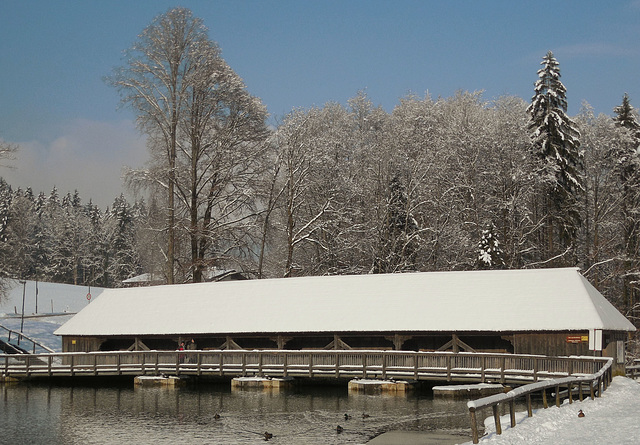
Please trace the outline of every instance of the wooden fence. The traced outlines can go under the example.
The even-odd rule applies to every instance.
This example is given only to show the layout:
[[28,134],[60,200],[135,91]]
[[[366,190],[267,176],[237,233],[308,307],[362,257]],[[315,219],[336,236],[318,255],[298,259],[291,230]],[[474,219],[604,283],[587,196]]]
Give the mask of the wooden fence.
[[316,350],[205,350],[200,351],[132,351],[32,354],[28,355],[0,354],[0,371],[6,376],[20,378],[72,376],[157,375],[161,374],[228,377],[252,375],[278,377],[308,377],[437,380],[468,382],[528,383],[574,375],[585,376],[598,372],[607,360],[595,357],[554,357],[508,354],[390,351],[369,350],[365,351],[343,350],[334,351]]
[[612,379],[612,365],[613,359],[609,358],[601,360],[602,368],[590,375],[576,376],[576,375],[528,384],[514,389],[506,393],[494,395],[471,401],[467,404],[470,414],[473,443],[476,444],[480,441],[477,423],[477,410],[489,407],[492,408],[496,434],[500,435],[502,433],[499,410],[500,404],[508,404],[509,408],[511,428],[516,426],[515,411],[515,403],[516,399],[524,397],[526,401],[528,417],[532,417],[531,395],[541,391],[544,409],[548,407],[547,390],[552,389],[555,396],[555,405],[559,407],[561,402],[562,389],[566,387],[566,397],[572,404],[574,389],[578,389],[578,397],[581,402],[584,397],[585,386],[591,398],[600,397],[601,393],[608,387]]

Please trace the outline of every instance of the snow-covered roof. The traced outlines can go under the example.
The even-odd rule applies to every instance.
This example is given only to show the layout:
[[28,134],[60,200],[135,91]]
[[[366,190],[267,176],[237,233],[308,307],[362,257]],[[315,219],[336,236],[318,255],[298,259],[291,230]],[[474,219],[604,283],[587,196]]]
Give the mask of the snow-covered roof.
[[310,277],[220,282],[121,289],[108,289],[58,330],[55,334],[71,336],[201,334],[351,332],[480,331],[554,331],[595,329],[633,331],[635,327],[607,301],[575,268],[556,269],[446,272]]

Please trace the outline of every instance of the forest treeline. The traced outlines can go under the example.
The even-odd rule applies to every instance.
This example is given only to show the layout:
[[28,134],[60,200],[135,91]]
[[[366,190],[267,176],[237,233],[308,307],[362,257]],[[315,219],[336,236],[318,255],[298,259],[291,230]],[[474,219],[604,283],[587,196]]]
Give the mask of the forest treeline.
[[486,101],[481,92],[460,91],[451,97],[406,96],[388,113],[361,91],[346,103],[293,110],[275,126],[268,126],[266,109],[225,62],[201,21],[179,7],[157,17],[129,50],[127,60],[109,79],[127,105],[137,112],[139,130],[147,136],[150,158],[146,168],[127,172],[127,185],[147,198],[131,203],[122,195],[105,211],[81,202],[78,192],[60,198],[56,190],[47,195],[17,189],[0,180],[0,275],[102,286],[119,286],[123,280],[143,272],[155,273],[169,283],[202,281],[212,269],[237,269],[254,278],[320,275],[515,268],[577,267],[604,295],[637,324],[639,320],[638,298],[640,206],[639,117],[626,94],[611,115],[596,115],[586,102],[577,116],[567,117],[566,91],[560,80],[559,64],[551,52],[543,57],[530,103],[512,95]]

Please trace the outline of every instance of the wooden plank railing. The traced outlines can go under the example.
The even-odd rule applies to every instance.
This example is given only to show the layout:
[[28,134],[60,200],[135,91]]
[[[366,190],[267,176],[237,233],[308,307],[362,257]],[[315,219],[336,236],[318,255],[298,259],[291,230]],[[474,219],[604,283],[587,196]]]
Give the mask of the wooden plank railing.
[[32,348],[32,353],[36,353],[36,348],[40,348],[40,349],[49,353],[54,353],[55,351],[40,343],[36,340],[28,336],[23,333],[10,329],[0,324],[0,329],[7,332],[7,338],[6,342],[9,346],[13,347],[14,346],[11,342],[12,335],[16,338],[17,344],[20,345],[20,341],[25,340],[30,341]]
[[599,371],[606,359],[591,357],[553,357],[509,354],[351,350],[203,350],[199,351],[125,351],[39,354],[21,355],[0,355],[0,370],[5,376],[24,377],[75,375],[157,375],[161,374],[231,376],[262,375],[290,377],[381,378],[483,382],[528,383],[574,375],[589,375]]
[[[473,443],[477,444],[479,440],[479,434],[477,422],[477,411],[481,409],[491,407],[494,419],[496,434],[500,435],[502,431],[498,406],[504,404],[509,404],[510,422],[511,427],[516,427],[515,412],[515,399],[525,397],[527,406],[527,416],[532,418],[533,412],[530,398],[533,393],[541,392],[544,408],[548,408],[547,390],[551,388],[555,395],[555,405],[559,407],[561,400],[561,389],[566,388],[567,396],[569,403],[573,403],[573,391],[575,386],[578,390],[579,400],[583,401],[583,386],[588,387],[590,398],[600,397],[602,391],[606,390],[612,380],[612,358],[600,359],[601,369],[588,375],[574,375],[562,378],[556,378],[545,381],[541,381],[521,386],[503,394],[497,394],[466,403],[470,412]],[[585,362],[577,361],[573,365],[579,365]]]

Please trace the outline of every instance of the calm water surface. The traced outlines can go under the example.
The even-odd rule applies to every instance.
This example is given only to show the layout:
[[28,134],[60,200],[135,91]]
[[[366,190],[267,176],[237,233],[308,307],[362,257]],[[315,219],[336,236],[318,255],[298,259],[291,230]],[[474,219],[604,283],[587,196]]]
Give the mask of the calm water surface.
[[[246,391],[232,391],[228,385],[203,385],[178,389],[134,388],[129,386],[105,387],[66,387],[19,384],[0,386],[0,444],[132,444],[265,444],[263,433],[267,431],[273,434],[271,444],[362,444],[384,431],[395,430],[438,430],[456,434],[469,434],[469,417],[465,401],[434,400],[429,391],[420,391],[408,396],[396,396],[349,394],[346,387],[305,387],[280,392]],[[336,433],[337,424],[345,428],[341,434]],[[353,417],[345,421],[345,412]],[[221,415],[218,421],[214,417],[217,412]]]

